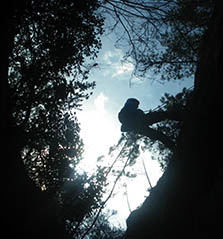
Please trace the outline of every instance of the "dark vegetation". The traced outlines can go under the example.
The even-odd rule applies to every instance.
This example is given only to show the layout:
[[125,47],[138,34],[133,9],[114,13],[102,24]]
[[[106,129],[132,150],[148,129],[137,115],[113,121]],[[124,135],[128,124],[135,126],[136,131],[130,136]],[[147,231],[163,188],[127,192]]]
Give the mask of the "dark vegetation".
[[105,179],[103,173],[103,169],[99,169],[94,175],[80,174],[74,170],[81,159],[84,146],[79,134],[80,129],[75,112],[81,105],[83,100],[88,98],[95,84],[87,81],[89,71],[93,67],[93,63],[85,64],[85,59],[94,60],[101,46],[100,36],[103,32],[103,18],[95,14],[98,7],[97,1],[59,1],[12,1],[2,8],[2,24],[5,30],[1,44],[4,48],[1,61],[1,80],[4,86],[2,103],[7,105],[6,120],[3,129],[6,133],[5,151],[4,176],[3,194],[5,209],[5,215],[4,224],[6,224],[7,234],[13,237],[18,236],[25,238],[65,238],[70,237],[65,229],[73,224],[77,230],[84,218],[90,216],[100,205]]
[[[109,226],[108,215],[100,214],[105,202],[101,200],[107,184],[106,177],[112,169],[101,167],[92,175],[78,173],[75,169],[81,160],[84,145],[80,136],[80,127],[75,112],[90,95],[96,84],[88,82],[88,75],[91,69],[96,66],[95,59],[101,46],[100,37],[103,33],[104,15],[111,23],[107,30],[115,32],[119,35],[116,45],[123,48],[126,52],[125,61],[131,59],[135,66],[134,74],[143,79],[155,73],[154,79],[159,81],[180,80],[195,75],[195,90],[185,90],[175,96],[166,95],[161,99],[162,107],[148,113],[148,125],[166,135],[174,142],[176,149],[171,151],[161,141],[139,135],[123,134],[118,144],[110,150],[121,149],[119,157],[127,159],[124,168],[119,172],[117,180],[124,174],[128,175],[127,166],[132,167],[140,153],[139,149],[153,151],[165,172],[142,206],[131,214],[127,222],[128,229],[126,235],[128,239],[195,237],[211,238],[221,232],[216,223],[222,222],[217,217],[222,211],[222,162],[216,134],[220,125],[216,119],[216,110],[220,88],[219,82],[222,77],[222,2],[209,0],[147,1],[87,1],[72,0],[62,1],[34,1],[28,0],[16,1],[10,0],[1,7],[1,27],[3,33],[1,39],[1,63],[0,67],[1,87],[2,126],[2,168],[3,228],[7,236],[29,238],[100,238],[123,238],[123,231]],[[127,40],[130,48],[122,47]]]
[[223,180],[222,175],[222,160],[216,156],[219,151],[211,152],[211,146],[219,147],[212,141],[217,138],[217,134],[212,127],[216,119],[214,112],[220,91],[220,80],[222,77],[222,69],[221,65],[223,53],[222,44],[223,31],[222,4],[218,2],[214,12],[207,31],[204,37],[200,50],[195,78],[195,87],[190,109],[184,116],[180,134],[177,140],[177,147],[171,158],[164,174],[160,179],[156,187],[152,190],[150,195],[139,209],[133,212],[127,220],[128,228],[126,238],[188,238],[192,237],[213,238],[217,237],[215,233],[220,233],[220,226],[223,220],[218,216],[222,214],[222,184]]
[[[222,161],[215,155],[219,154],[217,138],[217,130],[214,126],[217,118],[215,111],[219,101],[220,87],[220,80],[222,76],[222,69],[221,65],[222,59],[222,3],[215,1],[157,1],[151,8],[147,5],[153,4],[148,1],[146,7],[140,2],[134,11],[134,3],[127,1],[127,5],[122,1],[118,7],[111,3],[115,11],[116,21],[120,23],[123,28],[123,34],[117,44],[121,44],[122,40],[128,40],[130,47],[126,55],[126,60],[130,56],[135,60],[135,74],[140,77],[150,76],[151,72],[157,73],[155,79],[162,80],[178,80],[195,75],[194,91],[184,91],[175,97],[166,95],[166,104],[155,112],[150,112],[150,118],[148,124],[154,124],[154,128],[168,135],[176,143],[176,148],[173,152],[169,150],[160,141],[154,141],[153,137],[142,137],[143,133],[139,135],[124,133],[117,146],[124,145],[124,157],[129,153],[134,153],[131,162],[132,166],[140,153],[139,149],[152,150],[156,152],[155,156],[160,162],[165,171],[158,183],[151,191],[149,196],[140,208],[131,213],[127,221],[127,227],[126,238],[132,239],[141,238],[184,238],[197,237],[212,238],[220,232],[219,226],[222,221],[219,216],[222,212]],[[136,16],[141,19],[142,27],[134,28],[133,22]],[[151,15],[146,19],[146,11]],[[161,47],[162,51],[157,51],[157,47]],[[126,12],[126,5],[130,8]],[[214,146],[216,152],[211,151]]]

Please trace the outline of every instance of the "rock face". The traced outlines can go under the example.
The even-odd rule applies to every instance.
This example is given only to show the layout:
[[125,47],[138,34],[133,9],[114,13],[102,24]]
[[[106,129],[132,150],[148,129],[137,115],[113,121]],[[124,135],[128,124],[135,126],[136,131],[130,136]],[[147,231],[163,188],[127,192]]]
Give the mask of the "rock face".
[[182,130],[177,147],[172,160],[166,171],[148,197],[140,208],[132,212],[127,221],[126,239],[141,239],[192,238],[215,238],[222,228],[217,225],[222,219],[220,217],[223,207],[223,161],[221,157],[219,144],[221,140],[218,133],[221,127],[220,120],[217,120],[217,104],[220,104],[219,96],[221,95],[220,87],[220,82],[223,78],[223,74],[222,70],[223,66],[223,5],[221,1],[216,1],[216,7],[207,32],[204,37],[200,52],[200,58],[195,77],[195,92],[193,103],[185,117]]

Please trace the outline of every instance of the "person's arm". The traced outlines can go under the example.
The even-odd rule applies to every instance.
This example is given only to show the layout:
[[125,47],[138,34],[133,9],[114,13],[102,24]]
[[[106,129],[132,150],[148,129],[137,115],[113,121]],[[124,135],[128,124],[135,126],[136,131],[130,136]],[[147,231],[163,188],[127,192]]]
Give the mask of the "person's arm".
[[168,148],[173,151],[176,147],[175,143],[171,140],[170,140],[168,136],[167,136],[161,132],[156,130],[149,127],[147,127],[143,129],[138,131],[139,132],[136,132],[140,134],[148,137],[152,140],[157,140],[161,142]]
[[180,112],[172,110],[173,111],[158,111],[150,112],[146,114],[145,115],[146,124],[148,125],[152,125],[152,124],[160,122],[166,120],[171,120],[182,121],[182,117],[180,113]]

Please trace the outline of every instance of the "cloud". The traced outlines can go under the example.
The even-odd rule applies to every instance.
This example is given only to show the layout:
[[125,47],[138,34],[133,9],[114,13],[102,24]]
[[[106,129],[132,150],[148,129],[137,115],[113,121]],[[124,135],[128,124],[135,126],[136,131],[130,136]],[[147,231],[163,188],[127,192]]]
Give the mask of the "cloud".
[[106,76],[111,75],[112,78],[114,78],[118,76],[126,76],[129,78],[131,74],[134,69],[134,66],[132,62],[131,64],[131,59],[129,58],[128,57],[127,61],[123,61],[124,55],[123,51],[119,49],[115,49],[114,51],[106,51],[103,56],[103,62],[110,67],[104,71],[104,75]]
[[134,65],[132,63],[128,62],[120,62],[120,64],[117,64],[115,67],[115,71],[112,75],[112,77],[114,77],[125,74],[131,74],[134,69]]
[[109,50],[104,53],[103,59],[106,64],[113,64],[121,61],[124,55],[122,51],[123,50],[117,49],[115,49],[112,51]]

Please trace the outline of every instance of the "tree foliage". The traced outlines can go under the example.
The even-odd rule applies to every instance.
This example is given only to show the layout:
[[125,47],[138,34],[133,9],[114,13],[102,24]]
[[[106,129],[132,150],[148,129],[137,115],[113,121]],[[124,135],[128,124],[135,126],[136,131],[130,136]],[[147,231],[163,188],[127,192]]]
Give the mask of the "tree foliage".
[[[81,158],[81,153],[83,150],[83,144],[79,134],[80,129],[75,114],[75,110],[79,108],[83,100],[89,97],[89,89],[94,89],[95,83],[88,83],[87,81],[89,70],[84,64],[84,58],[88,57],[95,58],[101,45],[99,37],[102,32],[103,19],[96,16],[95,11],[97,8],[97,1],[67,1],[63,2],[59,1],[27,1],[23,15],[15,15],[14,18],[19,23],[15,27],[14,45],[9,62],[9,78],[11,122],[16,139],[20,150],[25,149],[24,156],[26,164],[41,165],[44,170],[49,172],[52,178],[56,178],[50,171],[50,167],[55,168],[56,164],[61,164],[59,159],[73,159],[74,164],[78,163]],[[29,160],[30,156],[34,160]]]
[[[193,14],[198,17],[188,18],[184,10],[190,8],[191,0],[186,5],[184,1],[127,1],[67,0],[35,1],[23,0],[20,7],[18,2],[10,15],[10,34],[14,36],[9,58],[9,67],[8,71],[10,143],[13,159],[9,161],[9,169],[13,164],[14,159],[23,161],[29,176],[40,189],[56,194],[61,209],[63,220],[69,221],[69,225],[73,225],[74,231],[81,229],[81,223],[86,216],[91,216],[101,206],[103,189],[106,184],[105,168],[101,168],[92,176],[75,172],[75,168],[82,158],[82,154],[84,146],[79,134],[80,128],[75,111],[80,108],[83,101],[88,98],[96,84],[87,82],[89,71],[96,65],[85,63],[96,58],[101,45],[100,36],[103,32],[103,24],[104,20],[101,15],[112,17],[113,21],[110,30],[118,29],[120,47],[127,38],[130,48],[123,47],[126,51],[126,60],[134,61],[135,67],[135,75],[144,77],[152,72],[157,74],[162,79],[178,79],[191,74],[194,70],[194,64],[197,60],[196,56],[200,37],[205,29],[212,10],[212,1],[196,1]],[[158,144],[144,137],[124,134],[116,147],[123,146],[120,156],[126,159],[125,167],[119,175],[131,175],[125,170],[127,166],[133,165],[141,150],[146,150],[151,147],[160,150],[160,160],[164,165],[170,152]],[[177,136],[180,131],[180,123],[165,121],[154,126],[176,141]],[[174,97],[166,95],[163,103],[167,102],[170,108],[184,101],[184,93],[180,96]],[[103,11],[98,11],[99,5]],[[181,40],[188,44],[181,44]]]
[[78,230],[74,230],[75,227],[72,225],[70,225],[69,229],[71,237],[75,235],[75,238],[80,239],[88,238],[97,239],[123,239],[124,237],[124,231],[122,228],[118,228],[114,226],[112,226],[110,222],[110,218],[116,215],[116,211],[112,211],[108,210],[107,212],[101,213],[94,224],[94,226],[84,237],[84,232],[88,231],[88,226],[93,223],[92,222],[92,218],[90,218],[90,217],[85,220],[85,224],[82,224]]
[[[170,138],[172,142],[174,142],[176,146],[178,142],[178,137],[181,132],[182,127],[186,113],[190,110],[193,94],[193,90],[184,88],[182,91],[174,96],[166,93],[165,92],[164,96],[160,98],[161,106],[157,108],[157,112],[180,112],[181,120],[175,120],[169,119],[163,120],[153,125],[153,128],[163,133]],[[158,141],[154,142],[147,138],[143,138],[144,144],[143,150],[152,150],[154,154],[154,159],[157,159],[162,169],[165,169],[171,160],[172,154],[173,152],[167,149],[162,143]]]
[[[199,46],[201,37],[206,29],[210,18],[212,14],[214,5],[212,0],[198,0],[194,1],[190,0],[185,1],[181,0],[151,1],[142,0],[138,1],[119,1],[107,0],[105,6],[102,6],[103,12],[109,20],[109,30],[117,33],[117,47],[120,47],[126,51],[125,60],[132,62],[135,67],[134,73],[136,77],[154,79],[161,81],[166,80],[180,80],[185,77],[189,77],[194,74],[197,61]],[[126,40],[128,43],[128,48],[126,45]]]
[[[126,238],[178,238],[181,234],[185,238],[202,234],[206,238],[212,238],[213,232],[219,231],[218,222],[218,212],[222,210],[222,190],[223,180],[222,161],[217,157],[212,157],[212,150],[210,146],[219,131],[212,128],[217,123],[214,110],[218,101],[221,89],[220,84],[220,80],[222,77],[222,63],[223,49],[222,45],[223,27],[223,7],[222,2],[215,1],[215,9],[207,31],[205,34],[200,47],[199,60],[195,76],[195,86],[193,99],[190,103],[191,108],[184,118],[183,126],[179,137],[177,141],[178,145],[172,159],[171,165],[167,169],[141,207],[133,212],[127,220],[127,227]],[[215,149],[219,149],[215,144]]]
[[[82,175],[75,171],[76,166],[80,162],[84,148],[83,142],[80,136],[80,128],[75,112],[81,107],[83,100],[87,99],[95,86],[95,82],[90,83],[87,81],[89,72],[94,65],[91,60],[95,59],[101,46],[100,36],[103,32],[103,18],[96,13],[98,6],[98,1],[65,1],[53,0],[51,1],[22,1],[23,5],[14,9],[11,22],[14,36],[13,47],[9,59],[8,81],[9,95],[9,106],[10,146],[13,151],[10,161],[11,165],[17,165],[14,160],[22,160],[29,176],[38,187],[56,196],[63,212],[63,219],[80,221],[93,210],[99,206],[105,182],[103,175],[103,169],[99,170],[92,176]],[[18,167],[14,173],[18,173]]]

